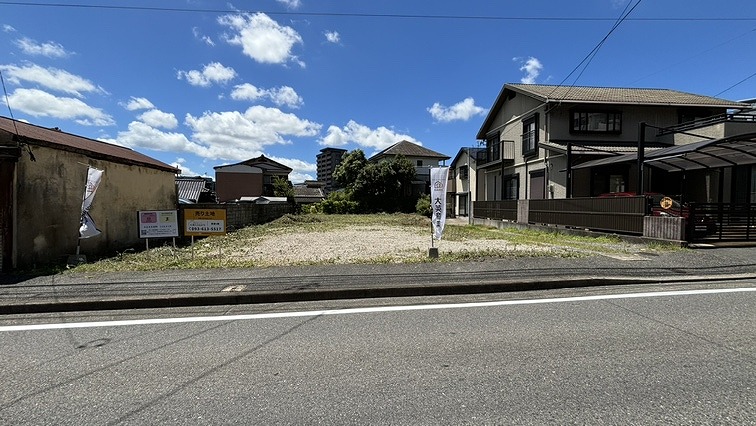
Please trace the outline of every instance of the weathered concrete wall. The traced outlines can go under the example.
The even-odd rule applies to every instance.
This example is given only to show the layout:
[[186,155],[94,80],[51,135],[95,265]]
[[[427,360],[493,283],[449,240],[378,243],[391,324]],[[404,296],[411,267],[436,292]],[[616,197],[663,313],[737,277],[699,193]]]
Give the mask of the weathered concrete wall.
[[[228,233],[248,226],[266,223],[283,216],[294,212],[294,206],[290,203],[255,204],[253,203],[232,203],[224,204],[203,203],[197,204],[180,205],[181,212],[180,217],[184,218],[183,210],[188,209],[221,209],[226,210],[226,229]],[[183,229],[183,224],[180,224],[180,228]]]
[[22,268],[59,261],[76,252],[82,200],[85,188],[88,164],[104,171],[102,181],[94,199],[90,212],[98,228],[102,231],[101,235],[81,240],[81,254],[92,257],[103,255],[139,244],[137,210],[167,210],[176,208],[177,196],[174,174],[168,171],[91,159],[81,154],[41,147],[34,147],[35,162],[31,162],[28,156],[23,156],[18,165],[17,213],[16,217],[17,253],[17,267]]

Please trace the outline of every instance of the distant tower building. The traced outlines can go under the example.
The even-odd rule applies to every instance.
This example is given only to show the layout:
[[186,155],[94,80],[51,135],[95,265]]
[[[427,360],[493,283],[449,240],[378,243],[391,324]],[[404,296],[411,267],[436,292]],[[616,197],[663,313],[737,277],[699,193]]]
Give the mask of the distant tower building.
[[340,163],[344,154],[348,151],[344,149],[332,148],[328,147],[321,150],[317,157],[317,180],[324,183],[324,192],[327,194],[339,188],[333,179],[333,174],[336,168]]

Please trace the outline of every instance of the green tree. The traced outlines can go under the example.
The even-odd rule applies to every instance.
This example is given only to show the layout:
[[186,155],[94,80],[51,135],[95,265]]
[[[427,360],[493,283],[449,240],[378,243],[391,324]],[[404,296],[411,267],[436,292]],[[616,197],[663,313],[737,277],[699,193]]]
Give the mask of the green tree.
[[342,188],[351,189],[358,176],[368,163],[363,151],[359,149],[357,149],[344,154],[341,161],[334,171],[333,178],[337,185]]
[[377,211],[394,212],[398,211],[409,212],[414,211],[416,199],[413,195],[412,188],[412,182],[416,174],[415,166],[403,156],[398,156],[392,159],[374,163],[368,163],[357,176],[352,186],[355,199],[360,202],[363,209],[373,212]]
[[279,197],[283,197],[292,198],[294,195],[294,191],[292,186],[290,182],[286,179],[276,176],[273,182],[273,190],[274,196]]

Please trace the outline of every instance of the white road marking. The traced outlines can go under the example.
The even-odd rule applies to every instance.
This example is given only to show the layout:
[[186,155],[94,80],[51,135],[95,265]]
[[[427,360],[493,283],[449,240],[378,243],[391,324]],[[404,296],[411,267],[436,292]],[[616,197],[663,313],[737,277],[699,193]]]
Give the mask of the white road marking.
[[67,329],[80,328],[109,327],[182,323],[233,321],[322,316],[390,312],[453,309],[519,305],[558,303],[569,303],[587,301],[660,297],[672,297],[694,295],[754,292],[756,288],[732,288],[730,289],[710,289],[652,292],[586,296],[523,300],[516,300],[446,304],[416,305],[352,308],[343,309],[272,313],[216,316],[123,320],[88,322],[0,326],[0,332]]

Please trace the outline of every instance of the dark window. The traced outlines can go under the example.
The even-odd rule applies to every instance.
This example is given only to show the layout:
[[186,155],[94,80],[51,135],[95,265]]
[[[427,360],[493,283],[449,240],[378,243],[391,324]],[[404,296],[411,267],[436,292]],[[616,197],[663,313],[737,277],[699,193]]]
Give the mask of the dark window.
[[423,165],[423,161],[421,160],[417,160],[417,166],[421,166]]
[[537,114],[523,121],[522,146],[522,150],[523,156],[530,156],[537,154],[538,146],[538,116]]
[[459,178],[463,180],[467,180],[468,178],[468,166],[466,165],[462,166],[460,166],[459,171]]
[[596,133],[621,133],[622,127],[622,114],[618,112],[596,111],[573,111],[572,116],[572,125],[571,132]]
[[458,214],[461,216],[467,216],[468,214],[467,209],[468,211],[468,194],[458,194]]
[[500,159],[500,149],[499,132],[486,140],[487,152],[487,162],[496,161]]
[[519,175],[517,174],[512,175],[504,176],[502,180],[503,183],[502,188],[502,198],[506,200],[510,200],[519,199]]

